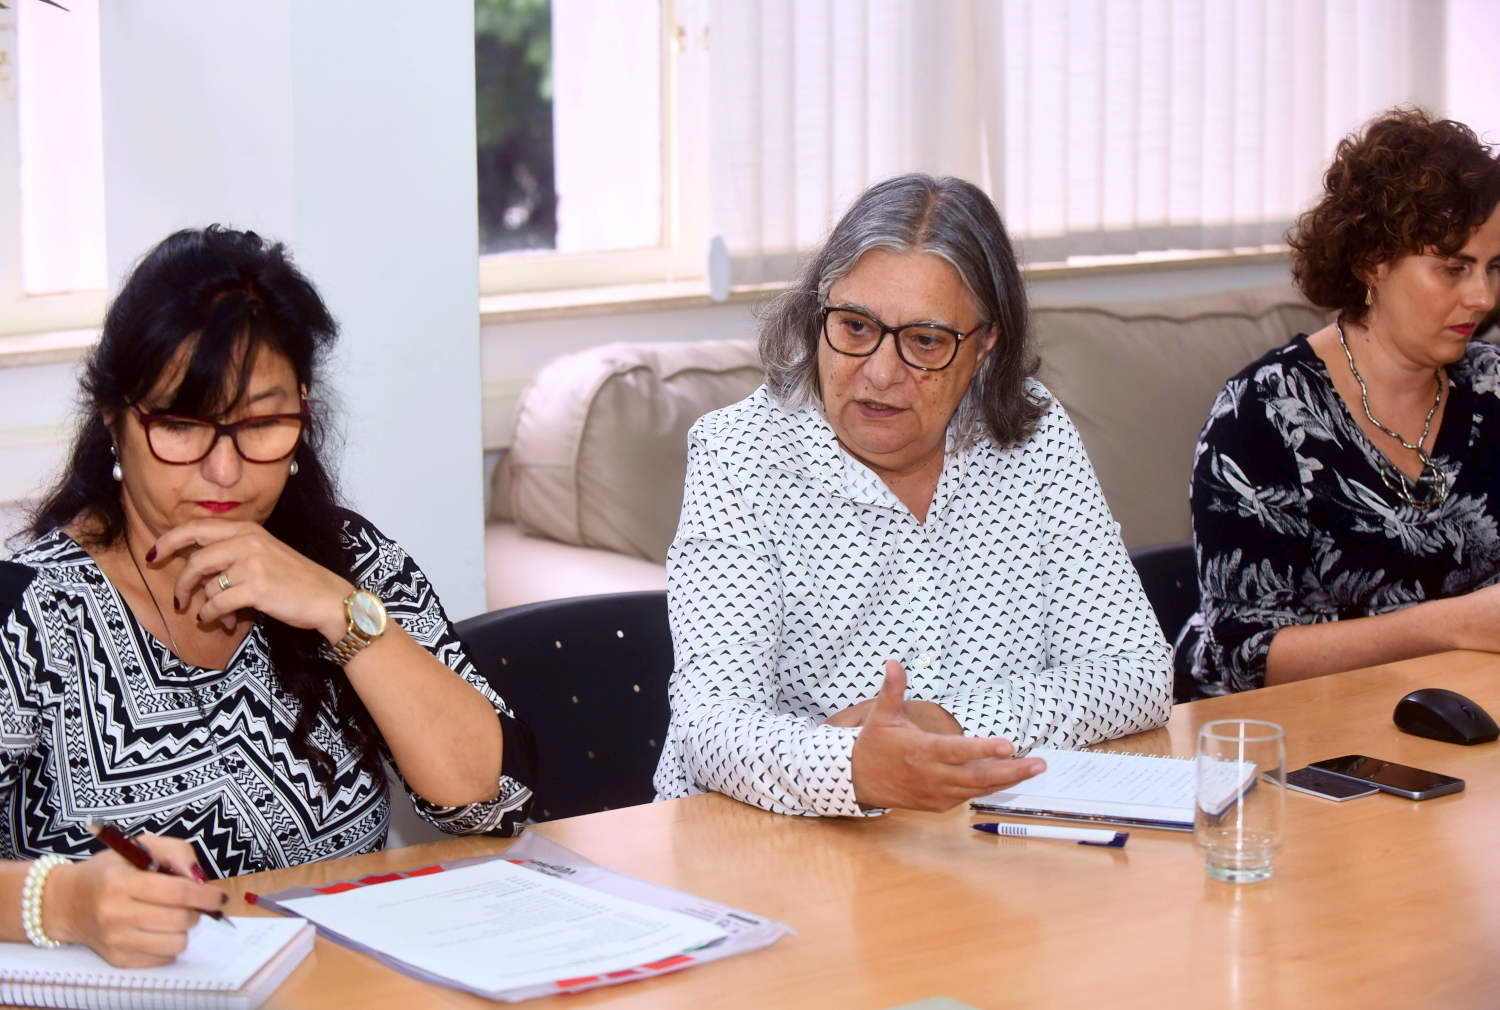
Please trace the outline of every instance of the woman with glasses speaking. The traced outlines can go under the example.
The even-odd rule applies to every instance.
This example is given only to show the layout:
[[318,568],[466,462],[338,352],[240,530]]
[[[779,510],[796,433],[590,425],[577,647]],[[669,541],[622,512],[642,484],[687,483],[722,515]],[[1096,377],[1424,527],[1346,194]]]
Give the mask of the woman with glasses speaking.
[[1035,379],[1025,295],[1011,246],[995,207],[980,189],[958,179],[908,175],[877,184],[859,197],[806,267],[798,285],[772,303],[761,324],[760,347],[768,381],[746,400],[703,417],[692,429],[682,517],[668,560],[669,604],[675,654],[669,727],[655,781],[659,799],[713,790],[774,812],[851,816],[888,807],[939,810],[1040,772],[1043,762],[1016,756],[1033,746],[1076,747],[1162,725],[1171,709],[1168,651],[1074,428],[1061,407]]
[[[385,843],[391,805],[381,758],[391,758],[421,814],[450,833],[512,832],[531,802],[531,739],[469,662],[431,586],[411,558],[367,521],[337,505],[330,472],[322,456],[318,372],[337,330],[321,298],[280,247],[251,233],[212,228],[174,233],[143,258],[113,303],[83,379],[83,413],[68,468],[33,516],[31,542],[0,567],[0,860],[0,940],[85,943],[118,965],[144,965],[172,959],[200,910],[217,910],[224,895],[203,880],[373,850]],[[98,819],[146,836],[143,844],[176,875],[142,873],[112,851],[99,854],[89,827]]]

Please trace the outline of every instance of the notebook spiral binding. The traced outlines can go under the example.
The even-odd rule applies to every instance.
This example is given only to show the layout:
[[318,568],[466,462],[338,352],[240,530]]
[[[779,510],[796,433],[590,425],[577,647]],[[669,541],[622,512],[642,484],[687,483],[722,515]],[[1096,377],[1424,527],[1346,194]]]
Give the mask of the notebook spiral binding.
[[64,972],[20,969],[11,971],[5,982],[9,984],[35,984],[55,986],[96,987],[118,990],[191,991],[229,991],[236,987],[222,981],[206,979],[164,979],[159,976],[147,975],[132,977],[124,973]]

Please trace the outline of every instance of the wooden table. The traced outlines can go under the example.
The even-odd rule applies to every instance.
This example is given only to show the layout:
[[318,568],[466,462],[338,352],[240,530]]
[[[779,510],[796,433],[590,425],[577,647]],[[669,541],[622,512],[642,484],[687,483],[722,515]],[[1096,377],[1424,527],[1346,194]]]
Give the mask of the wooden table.
[[[542,1001],[548,1007],[722,1008],[881,1008],[942,994],[979,1007],[1497,1007],[1500,992],[1500,744],[1460,747],[1401,734],[1389,718],[1397,700],[1415,687],[1447,685],[1500,714],[1500,656],[1452,653],[1177,707],[1168,728],[1115,742],[1108,749],[1192,755],[1199,723],[1235,715],[1275,720],[1286,727],[1288,768],[1354,751],[1464,777],[1466,792],[1419,803],[1384,794],[1339,804],[1290,792],[1286,840],[1270,882],[1235,886],[1206,880],[1201,856],[1188,833],[1135,829],[1124,851],[998,838],[968,830],[974,818],[963,806],[939,815],[903,812],[865,821],[778,817],[712,794],[551,822],[534,829],[606,866],[787,922],[798,931],[765,950],[653,980]],[[476,997],[416,982],[321,938],[314,952],[273,997],[272,1007],[493,1007]],[[460,839],[230,880],[236,914],[247,914],[241,895],[497,851],[505,840]]]

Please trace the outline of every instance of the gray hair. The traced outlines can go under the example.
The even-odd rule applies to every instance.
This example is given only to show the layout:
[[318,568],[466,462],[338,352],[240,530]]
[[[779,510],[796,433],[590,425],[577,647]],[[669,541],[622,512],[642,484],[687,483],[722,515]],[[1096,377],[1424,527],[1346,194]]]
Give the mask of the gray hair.
[[971,443],[984,431],[1001,447],[1016,446],[1030,437],[1046,408],[1046,400],[1027,390],[1026,380],[1037,372],[1025,292],[1014,253],[1000,217],[990,198],[975,185],[957,178],[910,174],[876,183],[860,195],[804,267],[795,285],[768,304],[760,316],[759,349],[770,392],[788,410],[822,402],[817,366],[821,310],[831,285],[852,270],[860,258],[872,249],[933,253],[952,265],[964,283],[983,322],[997,324],[997,341],[957,408],[958,433],[963,443]]

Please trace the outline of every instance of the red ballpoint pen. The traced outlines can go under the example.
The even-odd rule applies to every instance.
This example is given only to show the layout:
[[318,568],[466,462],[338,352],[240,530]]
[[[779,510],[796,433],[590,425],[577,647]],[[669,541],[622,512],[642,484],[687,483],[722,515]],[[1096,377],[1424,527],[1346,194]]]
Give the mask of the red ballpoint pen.
[[[87,829],[112,850],[124,858],[138,869],[173,875],[178,875],[173,869],[158,862],[152,854],[109,822],[88,821]],[[204,911],[200,910],[203,914],[234,927],[234,923],[219,910]]]

